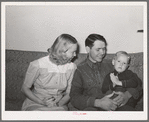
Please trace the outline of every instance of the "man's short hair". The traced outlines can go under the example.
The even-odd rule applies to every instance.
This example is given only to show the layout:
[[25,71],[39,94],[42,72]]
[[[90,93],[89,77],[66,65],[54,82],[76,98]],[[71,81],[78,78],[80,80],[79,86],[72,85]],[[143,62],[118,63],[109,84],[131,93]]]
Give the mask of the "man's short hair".
[[85,42],[85,46],[87,46],[91,48],[94,46],[94,42],[97,40],[104,42],[107,47],[107,43],[106,40],[102,35],[96,34],[91,34],[86,38]]

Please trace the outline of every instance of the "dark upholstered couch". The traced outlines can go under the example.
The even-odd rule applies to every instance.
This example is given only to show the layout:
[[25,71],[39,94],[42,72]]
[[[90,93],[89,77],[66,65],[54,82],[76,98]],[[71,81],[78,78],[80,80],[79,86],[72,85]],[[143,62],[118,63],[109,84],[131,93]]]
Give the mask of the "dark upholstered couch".
[[[5,55],[6,53],[5,65],[6,63],[6,72],[5,77],[6,75],[5,88],[5,92],[6,90],[5,97],[5,110],[8,111],[20,111],[21,109],[22,104],[25,98],[24,94],[21,92],[21,88],[25,75],[26,72],[30,62],[44,56],[49,55],[45,52],[26,51],[14,50],[6,50]],[[132,59],[130,69],[134,72],[138,74],[139,78],[143,81],[143,52],[139,53],[130,54]],[[77,55],[79,56],[73,61],[77,64],[78,64],[84,60],[85,60],[86,56],[88,55],[86,54],[81,53]],[[142,111],[143,109],[143,101],[142,97],[141,97],[138,102],[138,103],[135,108],[137,109],[135,110]],[[111,62],[111,60],[113,56],[113,54],[107,54],[105,58]]]

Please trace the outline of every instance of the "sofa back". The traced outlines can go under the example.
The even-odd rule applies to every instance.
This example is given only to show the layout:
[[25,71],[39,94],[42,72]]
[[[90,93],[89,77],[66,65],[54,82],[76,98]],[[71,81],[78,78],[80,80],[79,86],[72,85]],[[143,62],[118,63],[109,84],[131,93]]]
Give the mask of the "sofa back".
[[[37,59],[45,56],[49,54],[46,52],[25,51],[15,50],[6,50],[6,72],[5,77],[6,75],[5,88],[6,93],[5,100],[6,101],[5,108],[7,110],[21,110],[21,107],[23,102],[25,98],[24,94],[21,91],[21,87],[25,77],[26,72],[30,62]],[[130,68],[133,72],[137,73],[140,79],[143,80],[143,54],[142,52],[140,53],[130,54],[132,59]],[[74,61],[74,63],[78,65],[80,63],[86,59],[87,55],[88,54],[82,53],[80,53]],[[115,54],[107,54],[105,58],[106,59],[110,61],[108,62],[113,62],[111,61],[114,55]]]
[[[137,74],[140,79],[143,80],[143,52],[138,52],[140,53],[129,53],[130,57],[131,55],[131,60],[129,69],[133,71],[133,72]],[[79,53],[77,57],[75,61],[74,59],[74,63],[78,65],[80,63],[86,59],[87,55],[87,54],[84,53],[80,53],[80,55]],[[112,60],[114,56],[114,54],[107,54],[104,59],[107,60],[108,60],[109,63],[110,61],[112,66]]]

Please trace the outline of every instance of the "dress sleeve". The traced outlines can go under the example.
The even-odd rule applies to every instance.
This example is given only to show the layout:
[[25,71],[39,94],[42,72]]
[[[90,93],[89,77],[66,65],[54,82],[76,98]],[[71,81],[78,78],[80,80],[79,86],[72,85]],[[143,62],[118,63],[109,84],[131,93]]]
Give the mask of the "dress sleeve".
[[70,71],[70,75],[68,81],[68,85],[66,91],[66,93],[70,94],[68,93],[70,93],[71,85],[74,74],[74,73],[77,68],[76,64],[73,63],[73,67]]
[[24,83],[28,88],[32,88],[31,87],[39,75],[39,64],[37,60],[35,61],[34,61],[30,63],[28,68],[26,74],[25,78]]

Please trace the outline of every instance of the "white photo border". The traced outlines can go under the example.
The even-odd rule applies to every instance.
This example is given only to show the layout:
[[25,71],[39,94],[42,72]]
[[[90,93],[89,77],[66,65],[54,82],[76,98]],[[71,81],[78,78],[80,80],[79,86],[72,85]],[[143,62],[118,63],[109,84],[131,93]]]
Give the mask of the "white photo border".
[[[148,110],[148,97],[147,92],[148,90],[147,85],[148,87],[147,80],[148,82],[147,75],[147,69],[148,65],[147,60],[147,2],[2,2],[1,5],[1,36],[1,51],[2,49],[1,58],[2,59],[1,66],[1,74],[2,72],[1,79],[1,89],[2,100],[1,105],[2,120],[147,120]],[[120,112],[112,111],[100,112],[100,116],[98,111],[94,112],[95,111],[90,112],[86,111],[62,111],[64,112],[58,111],[54,111],[56,112],[50,111],[24,111],[5,111],[5,63],[5,40],[6,42],[5,35],[5,31],[6,33],[5,26],[5,17],[6,19],[5,12],[5,7],[8,5],[34,5],[38,6],[43,5],[71,5],[69,4],[74,5],[120,5],[137,6],[141,6],[141,4],[144,8],[144,34],[144,42],[143,46],[144,50],[144,54],[143,58],[144,62],[143,72],[144,76],[144,102],[144,109],[143,111],[131,112]]]

